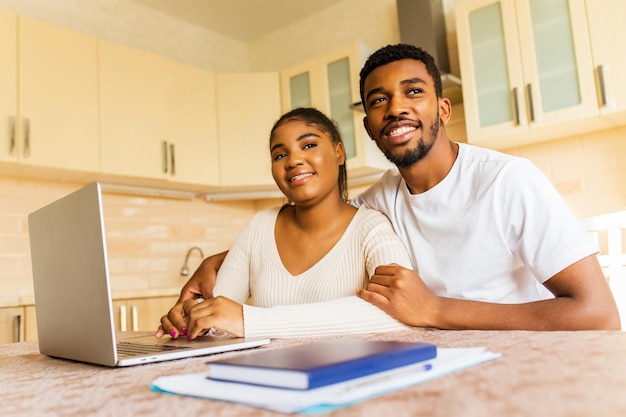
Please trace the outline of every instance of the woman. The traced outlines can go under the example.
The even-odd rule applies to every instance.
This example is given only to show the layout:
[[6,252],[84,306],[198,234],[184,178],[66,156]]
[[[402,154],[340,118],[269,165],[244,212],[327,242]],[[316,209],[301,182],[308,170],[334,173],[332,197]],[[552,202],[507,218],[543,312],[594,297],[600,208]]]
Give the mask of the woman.
[[[273,179],[291,204],[259,212],[238,236],[219,271],[212,298],[204,301],[187,300],[182,305],[187,326],[180,329],[190,340],[212,329],[219,329],[236,336],[290,337],[398,330],[406,327],[377,308],[355,296],[357,290],[364,287],[378,265],[396,263],[411,268],[406,250],[384,215],[364,207],[356,208],[347,203],[347,182],[344,147],[336,125],[322,113],[312,108],[299,108],[286,113],[275,124],[270,133],[270,147]],[[178,330],[175,325],[180,304],[163,317],[156,336],[161,337],[166,331],[176,338]]]

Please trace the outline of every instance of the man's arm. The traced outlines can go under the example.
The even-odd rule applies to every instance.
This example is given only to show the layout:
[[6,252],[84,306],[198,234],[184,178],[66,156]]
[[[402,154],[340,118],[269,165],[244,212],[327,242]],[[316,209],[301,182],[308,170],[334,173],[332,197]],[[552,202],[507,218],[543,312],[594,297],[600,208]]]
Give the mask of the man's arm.
[[365,290],[359,290],[358,295],[365,300],[370,302],[401,322],[411,326],[450,329],[507,330],[515,329],[532,330],[573,330],[596,329],[617,330],[621,329],[619,314],[613,297],[602,272],[596,256],[589,256],[569,266],[546,281],[544,285],[555,295],[554,299],[518,304],[502,304],[440,297],[431,292],[414,271],[395,265],[387,265],[379,267]]
[[161,324],[155,333],[155,337],[160,338],[165,334],[169,334],[173,337],[177,337],[181,334],[186,334],[186,322],[184,317],[183,304],[186,300],[197,298],[210,299],[213,295],[213,289],[216,281],[217,273],[229,251],[225,251],[205,258],[192,276],[182,288],[178,301],[169,311],[167,315],[164,315],[161,319]]

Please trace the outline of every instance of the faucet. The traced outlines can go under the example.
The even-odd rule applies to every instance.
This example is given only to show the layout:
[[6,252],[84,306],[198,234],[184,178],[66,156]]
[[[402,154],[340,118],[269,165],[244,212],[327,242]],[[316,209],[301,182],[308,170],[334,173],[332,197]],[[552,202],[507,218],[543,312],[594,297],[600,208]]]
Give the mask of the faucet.
[[188,260],[190,255],[194,250],[198,251],[202,259],[204,259],[204,255],[202,251],[199,247],[195,246],[192,246],[188,251],[185,258],[184,264],[181,269],[180,274],[182,276],[189,276]]

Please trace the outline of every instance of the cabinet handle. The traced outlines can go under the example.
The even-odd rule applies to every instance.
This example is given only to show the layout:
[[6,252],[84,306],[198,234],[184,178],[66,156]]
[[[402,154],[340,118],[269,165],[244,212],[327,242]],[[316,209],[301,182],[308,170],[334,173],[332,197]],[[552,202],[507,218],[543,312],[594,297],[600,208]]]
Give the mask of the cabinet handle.
[[9,142],[9,155],[13,155],[15,149],[16,141],[16,130],[15,117],[9,117],[9,133],[10,137]]
[[165,175],[168,171],[168,148],[167,143],[166,141],[162,141],[162,169]]
[[169,145],[170,153],[171,171],[171,175],[174,176],[176,175],[175,156],[175,147],[174,143]]
[[138,331],[138,310],[136,306],[132,306],[131,309],[131,319],[132,327],[131,325],[132,331]]
[[518,90],[515,86],[512,90],[512,97],[514,113],[514,124],[515,126],[519,126],[520,121],[519,116],[519,109],[518,94]]
[[532,93],[532,86],[530,83],[526,85],[528,104],[529,112],[529,116],[530,122],[533,122],[535,118],[534,115],[534,109]]
[[605,87],[605,83],[603,71],[603,65],[598,65],[596,70],[597,74],[597,78],[600,91],[600,98],[601,106],[606,106],[607,104],[606,92]]
[[16,315],[14,318],[15,332],[14,330],[15,339],[13,339],[17,342],[21,342],[22,340],[21,323],[22,319],[21,315]]
[[28,119],[24,119],[23,123],[24,133],[24,147],[23,154],[24,158],[28,158],[30,155],[30,120]]
[[126,306],[120,306],[120,331],[124,332],[127,331],[127,313]]

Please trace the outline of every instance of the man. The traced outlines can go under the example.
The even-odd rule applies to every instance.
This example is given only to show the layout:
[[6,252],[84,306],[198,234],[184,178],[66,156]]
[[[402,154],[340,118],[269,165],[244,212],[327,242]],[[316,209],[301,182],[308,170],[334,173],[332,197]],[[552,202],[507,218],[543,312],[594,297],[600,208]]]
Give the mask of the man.
[[[465,144],[457,144],[448,139],[444,126],[451,116],[451,102],[442,96],[441,79],[433,58],[421,49],[410,45],[398,44],[382,48],[369,57],[361,72],[360,89],[366,115],[364,122],[367,132],[387,158],[397,166],[399,173],[390,172],[356,199],[355,204],[364,204],[387,215],[412,256],[413,270],[394,265],[379,266],[367,287],[357,294],[403,323],[413,326],[447,329],[518,329],[541,330],[620,329],[620,321],[615,302],[595,256],[597,252],[560,196],[541,172],[526,160]],[[220,254],[207,259],[182,290],[180,301],[200,295],[210,296],[217,269],[226,254]],[[166,329],[182,321],[176,306],[162,321]]]

